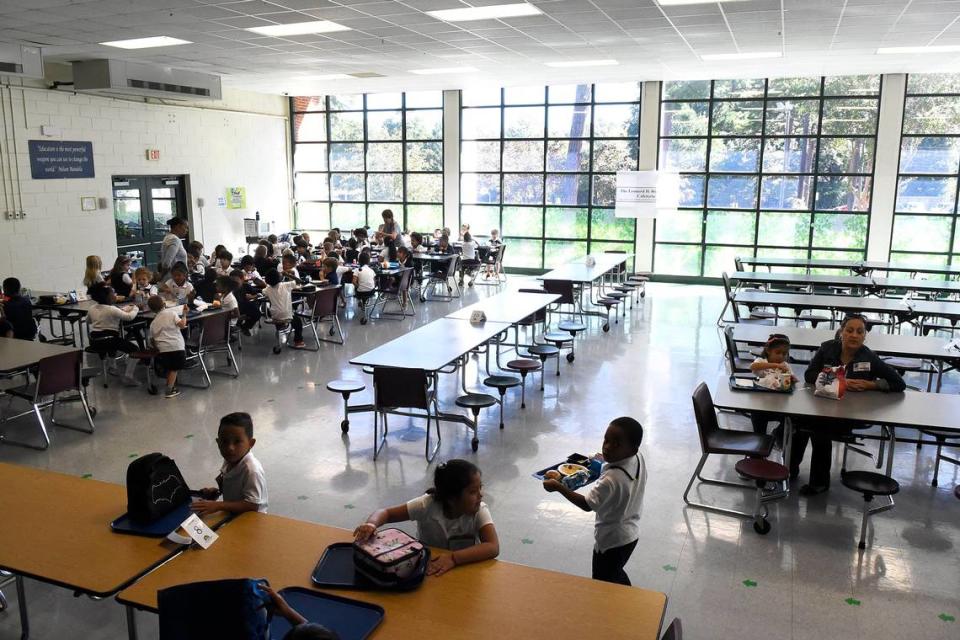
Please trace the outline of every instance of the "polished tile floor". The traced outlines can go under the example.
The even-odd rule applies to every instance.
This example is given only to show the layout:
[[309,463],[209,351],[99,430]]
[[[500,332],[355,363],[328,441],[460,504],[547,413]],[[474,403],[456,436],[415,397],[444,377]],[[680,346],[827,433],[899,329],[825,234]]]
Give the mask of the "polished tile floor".
[[[772,533],[764,537],[755,534],[750,522],[684,508],[680,495],[700,453],[689,395],[700,379],[714,386],[724,366],[715,321],[723,300],[718,287],[651,285],[647,297],[605,335],[596,321],[578,341],[576,363],[562,365],[562,376],[547,375],[545,394],[530,385],[526,411],[512,394],[508,402],[506,430],[498,430],[495,410],[482,416],[480,452],[471,454],[469,433],[463,426],[445,422],[440,459],[459,457],[475,460],[484,471],[485,495],[501,537],[501,559],[589,576],[593,518],[542,488],[529,474],[573,452],[591,453],[599,449],[607,420],[625,414],[638,418],[646,429],[642,448],[647,472],[640,542],[627,568],[634,585],[668,593],[667,619],[682,617],[687,639],[762,638],[766,640],[820,638],[960,638],[960,503],[952,496],[958,469],[944,464],[938,490],[929,487],[934,448],[897,447],[895,474],[903,488],[894,510],[875,516],[871,547],[864,554],[857,551],[861,498],[836,483],[830,493],[809,500],[794,496],[771,506]],[[371,459],[372,417],[355,414],[349,436],[340,436],[341,400],[323,388],[328,379],[364,377],[347,359],[452,311],[461,301],[420,304],[416,320],[345,323],[346,345],[324,345],[320,352],[271,353],[271,329],[243,345],[241,378],[216,377],[212,391],[187,390],[174,400],[148,396],[142,389],[94,389],[98,429],[94,437],[58,429],[47,453],[0,447],[0,459],[120,483],[133,454],[162,451],[175,458],[191,485],[210,483],[220,463],[213,440],[219,416],[234,409],[252,412],[257,430],[257,453],[267,472],[272,513],[351,528],[378,506],[398,503],[420,494],[429,485],[433,467],[423,461],[423,423],[394,418],[385,452],[375,464]],[[122,608],[109,601],[96,602],[28,580],[34,638],[123,638],[126,633]],[[0,638],[19,637],[15,592],[7,588],[12,607],[0,616]],[[700,497],[731,506],[753,498],[730,489],[705,488]],[[156,637],[155,617],[141,614],[141,637]],[[449,375],[440,386],[450,410],[457,382]],[[465,293],[464,304],[497,291],[479,285]],[[718,473],[728,473],[733,461],[711,463]],[[475,360],[467,380],[479,387]],[[749,428],[742,418],[724,416],[720,419]],[[946,388],[957,392],[956,378]],[[513,277],[508,288],[522,285]]]

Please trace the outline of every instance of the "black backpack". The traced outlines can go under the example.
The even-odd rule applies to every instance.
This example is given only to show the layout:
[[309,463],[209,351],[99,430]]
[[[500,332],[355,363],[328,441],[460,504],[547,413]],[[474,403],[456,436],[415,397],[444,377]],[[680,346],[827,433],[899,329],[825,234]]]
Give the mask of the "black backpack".
[[159,636],[161,640],[208,640],[212,638],[222,638],[232,640],[262,640],[268,637],[271,614],[267,606],[271,599],[260,586],[261,580],[247,579],[228,579],[184,584],[166,588],[157,592],[159,619]]
[[189,489],[175,462],[170,458],[160,453],[152,453],[139,457],[128,465],[126,484],[127,488],[127,509],[129,518],[136,522],[152,522],[169,513],[190,499]]

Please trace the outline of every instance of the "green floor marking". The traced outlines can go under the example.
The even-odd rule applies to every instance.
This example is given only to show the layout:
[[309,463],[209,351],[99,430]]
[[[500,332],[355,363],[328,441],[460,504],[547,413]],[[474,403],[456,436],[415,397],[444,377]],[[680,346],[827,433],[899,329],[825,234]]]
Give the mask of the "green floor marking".
[[758,583],[755,581],[750,579],[742,580],[742,584],[746,587],[757,587]]
[[187,434],[185,437],[186,439],[193,438],[194,436],[194,434]]
[[348,504],[344,505],[345,510],[346,509],[354,509],[355,507],[355,505],[351,504]]
[[956,620],[955,616],[944,613],[940,613],[937,617],[943,621],[946,622],[955,622]]
[[861,605],[861,601],[857,599],[851,597],[846,599],[845,598],[844,602],[851,606],[859,606]]
[[82,474],[81,478],[84,479],[89,479],[93,477],[93,474],[91,473],[84,473],[86,474]]
[[272,399],[268,399],[267,402],[270,403],[275,401],[275,399],[271,398]]
[[139,454],[135,453],[132,453],[128,455],[128,458],[134,458],[138,457]]
[[669,564],[667,564],[662,566],[663,571],[671,571],[675,572],[678,568],[676,566]]
[[526,545],[529,544],[533,544],[534,542],[534,540],[527,538],[522,538],[521,541],[521,543]]
[[297,499],[302,501],[308,499],[308,496],[306,495],[300,495],[296,497],[298,498]]

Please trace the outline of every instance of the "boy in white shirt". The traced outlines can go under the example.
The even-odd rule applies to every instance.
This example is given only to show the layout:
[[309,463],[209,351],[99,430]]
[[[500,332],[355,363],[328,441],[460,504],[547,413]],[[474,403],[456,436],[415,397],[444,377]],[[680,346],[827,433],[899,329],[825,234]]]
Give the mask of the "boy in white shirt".
[[306,345],[303,340],[303,323],[301,318],[293,312],[292,292],[297,286],[297,282],[293,280],[281,281],[281,275],[274,269],[266,273],[265,280],[267,286],[263,291],[270,304],[270,317],[277,326],[284,326],[288,323],[292,325],[294,335],[293,348],[302,348]]
[[171,270],[170,278],[160,287],[160,291],[169,294],[179,304],[184,304],[191,300],[194,296],[194,288],[192,284],[189,280],[186,266],[182,263],[177,263]]
[[559,492],[569,501],[583,510],[596,512],[595,541],[592,563],[592,577],[598,580],[627,585],[631,584],[624,567],[637,544],[644,482],[640,477],[645,476],[638,453],[643,434],[642,426],[632,417],[619,417],[610,422],[605,434],[602,451],[605,462],[600,477],[584,496],[568,488],[558,480],[548,479],[542,484],[548,492]]
[[215,286],[219,299],[214,304],[215,308],[219,301],[219,307],[230,313],[229,314],[231,327],[236,326],[239,316],[239,307],[238,302],[234,294],[236,287],[233,280],[228,276],[218,276],[215,282]]
[[366,306],[369,300],[375,295],[376,285],[376,278],[375,273],[370,266],[371,257],[369,251],[361,251],[358,258],[359,268],[354,273],[355,297],[357,298],[361,312],[361,324],[366,324]]
[[[216,441],[224,462],[216,479],[218,488],[207,488],[200,490],[201,500],[194,501],[190,508],[201,515],[222,511],[235,514],[251,511],[266,513],[268,504],[268,495],[263,467],[250,451],[257,441],[253,436],[252,416],[244,412],[235,412],[221,418]],[[216,500],[217,496],[222,496],[222,501]]]
[[150,326],[150,337],[154,347],[158,352],[157,359],[166,372],[166,399],[175,397],[181,393],[176,386],[178,372],[185,367],[185,342],[182,331],[187,325],[188,306],[167,308],[162,298],[156,295],[149,298],[148,306],[156,315]]

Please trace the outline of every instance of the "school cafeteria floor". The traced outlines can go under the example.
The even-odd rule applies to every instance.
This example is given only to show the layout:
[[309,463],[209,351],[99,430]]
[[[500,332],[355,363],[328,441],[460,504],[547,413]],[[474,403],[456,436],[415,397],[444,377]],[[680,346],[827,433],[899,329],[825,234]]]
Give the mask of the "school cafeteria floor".
[[[681,494],[700,453],[689,395],[700,379],[714,385],[724,365],[715,321],[723,300],[720,288],[660,284],[650,286],[646,299],[605,335],[596,321],[577,344],[577,359],[556,380],[551,362],[544,395],[528,382],[527,410],[519,411],[519,396],[509,396],[506,430],[498,431],[495,409],[482,415],[480,452],[472,455],[465,427],[444,422],[440,459],[462,457],[476,461],[484,472],[485,495],[501,537],[501,559],[589,576],[593,517],[544,490],[529,474],[573,452],[597,452],[607,420],[624,413],[638,418],[646,428],[642,450],[648,470],[639,545],[626,568],[635,585],[668,593],[667,621],[680,615],[689,639],[744,638],[957,638],[960,633],[960,511],[952,490],[958,479],[956,467],[944,464],[938,490],[929,487],[934,447],[898,446],[894,472],[903,487],[894,510],[875,516],[873,545],[861,556],[856,549],[862,499],[836,482],[829,494],[811,499],[792,497],[771,506],[772,533],[764,537],[755,534],[750,522],[683,508]],[[143,389],[95,388],[98,433],[92,436],[57,429],[48,453],[0,446],[0,459],[123,484],[127,464],[134,455],[160,450],[174,457],[192,486],[208,486],[221,462],[213,440],[219,415],[240,409],[253,413],[257,434],[256,452],[267,471],[271,512],[351,529],[375,507],[403,502],[428,488],[433,468],[423,461],[423,422],[393,417],[387,446],[378,463],[371,460],[372,416],[353,415],[349,437],[340,437],[341,400],[323,388],[329,379],[365,377],[347,359],[454,310],[457,302],[419,304],[416,320],[344,323],[348,336],[345,346],[324,345],[320,352],[271,353],[271,328],[243,346],[241,378],[216,377],[211,391],[187,390],[177,399],[148,396]],[[122,608],[28,581],[34,637],[122,638],[126,633]],[[14,590],[5,590],[12,606],[0,616],[0,638],[15,638],[19,632]],[[703,489],[703,497],[732,504],[748,497],[732,489]],[[452,406],[456,380],[446,375],[440,395]],[[142,637],[156,637],[156,617],[143,615]],[[489,286],[469,289],[462,303],[497,292]],[[544,586],[564,598],[562,582]],[[957,392],[955,378],[945,391]],[[744,419],[728,418],[748,428]]]

